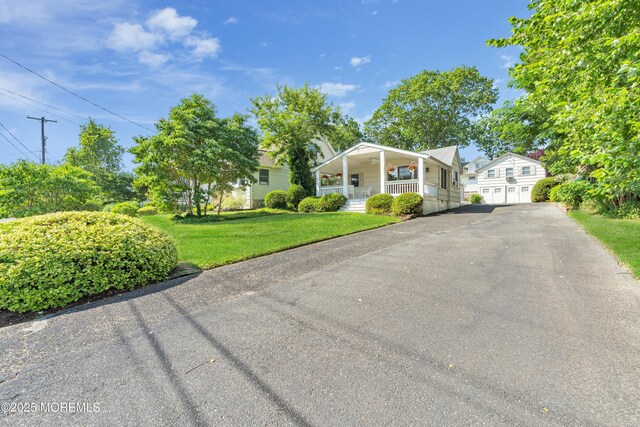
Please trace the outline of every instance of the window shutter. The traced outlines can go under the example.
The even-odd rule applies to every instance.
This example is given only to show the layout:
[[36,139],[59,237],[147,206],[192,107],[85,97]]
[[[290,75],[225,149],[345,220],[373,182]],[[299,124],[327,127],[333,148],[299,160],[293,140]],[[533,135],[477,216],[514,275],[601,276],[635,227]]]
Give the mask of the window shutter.
[[531,169],[531,175],[536,175],[536,166],[534,165],[532,165],[530,171]]
[[500,177],[500,169],[495,169],[495,177],[498,178]]

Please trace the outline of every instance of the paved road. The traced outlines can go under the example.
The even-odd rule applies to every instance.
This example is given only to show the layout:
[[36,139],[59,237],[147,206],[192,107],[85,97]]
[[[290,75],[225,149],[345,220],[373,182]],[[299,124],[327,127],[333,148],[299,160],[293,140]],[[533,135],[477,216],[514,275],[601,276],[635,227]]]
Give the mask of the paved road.
[[[0,424],[23,425],[438,425],[448,424],[571,425],[640,425],[640,286],[602,247],[551,204],[503,207],[466,208],[456,213],[423,218],[233,265],[77,308],[46,320],[0,329],[0,402],[49,404],[54,413],[44,414],[38,405],[35,413],[0,415]],[[93,413],[65,413],[56,405],[64,402],[98,404]]]

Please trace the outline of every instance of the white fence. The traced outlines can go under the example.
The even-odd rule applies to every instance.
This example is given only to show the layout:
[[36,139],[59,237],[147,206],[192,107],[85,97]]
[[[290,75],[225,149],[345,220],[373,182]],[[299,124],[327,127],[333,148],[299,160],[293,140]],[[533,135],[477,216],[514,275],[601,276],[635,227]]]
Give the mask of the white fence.
[[320,194],[318,195],[322,196],[328,194],[337,193],[342,194],[343,190],[343,186],[324,186],[320,187]]
[[393,181],[385,183],[385,193],[395,195],[411,192],[419,193],[419,180],[404,180],[402,181]]

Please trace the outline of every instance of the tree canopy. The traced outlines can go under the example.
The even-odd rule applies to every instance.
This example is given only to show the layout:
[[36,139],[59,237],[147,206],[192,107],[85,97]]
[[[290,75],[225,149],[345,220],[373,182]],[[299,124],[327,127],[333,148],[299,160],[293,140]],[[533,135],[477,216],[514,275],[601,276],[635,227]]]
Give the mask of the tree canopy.
[[404,80],[396,87],[390,90],[382,105],[375,111],[372,117],[365,125],[365,131],[367,138],[378,143],[409,150],[421,150],[453,145],[467,146],[473,138],[472,118],[490,112],[493,104],[497,101],[497,92],[492,79],[482,76],[475,67],[460,66],[450,71],[423,71],[416,75]]
[[135,139],[137,144],[131,149],[136,163],[140,165],[135,171],[141,176],[138,182],[148,186],[152,201],[158,206],[164,209],[174,209],[181,206],[189,212],[195,207],[197,216],[202,214],[212,196],[217,195],[221,198],[223,193],[231,188],[232,184],[240,180],[254,181],[253,175],[258,167],[258,141],[257,132],[247,124],[247,117],[237,114],[227,118],[216,117],[216,110],[214,105],[202,95],[195,94],[181,100],[179,104],[171,109],[167,119],[161,119],[156,123],[157,135],[150,137],[139,137]]

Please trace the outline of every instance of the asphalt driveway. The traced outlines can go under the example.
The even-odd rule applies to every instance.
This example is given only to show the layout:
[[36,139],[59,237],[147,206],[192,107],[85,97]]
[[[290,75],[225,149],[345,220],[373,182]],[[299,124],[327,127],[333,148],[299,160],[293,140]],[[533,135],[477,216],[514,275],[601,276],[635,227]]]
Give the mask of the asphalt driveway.
[[640,286],[600,245],[551,204],[469,208],[340,238],[232,265],[82,306],[41,321],[25,323],[0,329],[0,402],[10,413],[0,414],[0,425],[399,425],[490,424],[640,425]]

